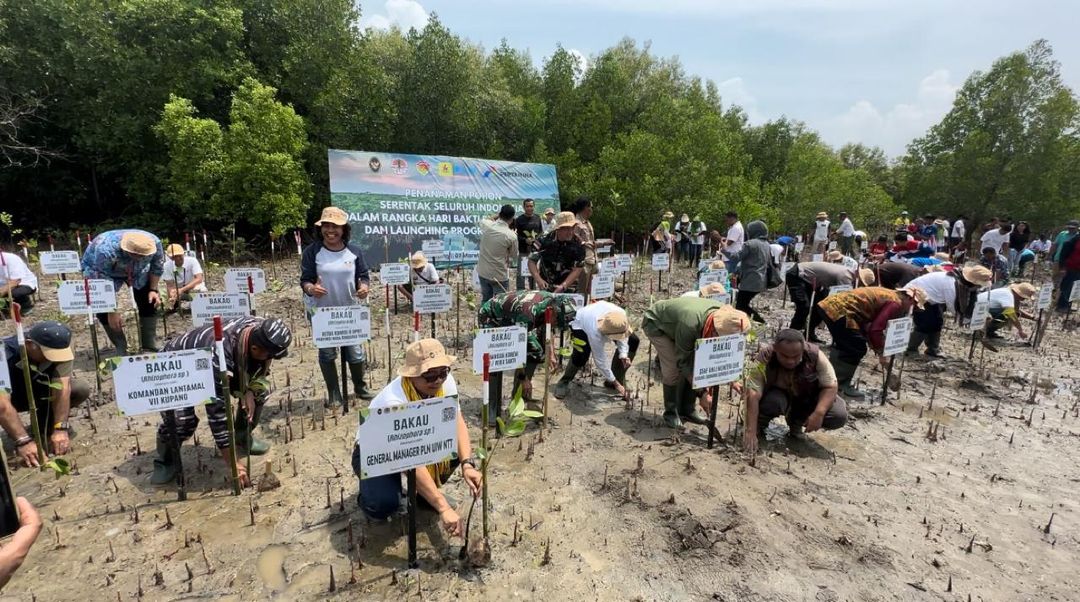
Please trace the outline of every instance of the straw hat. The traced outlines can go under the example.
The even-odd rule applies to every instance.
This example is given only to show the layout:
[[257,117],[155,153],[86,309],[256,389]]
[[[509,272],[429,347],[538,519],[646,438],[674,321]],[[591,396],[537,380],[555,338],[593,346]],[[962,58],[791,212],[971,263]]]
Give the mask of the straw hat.
[[576,226],[577,222],[574,213],[567,211],[559,213],[556,217],[556,223],[555,228],[558,229]]
[[544,215],[553,215],[556,213],[554,209],[555,208],[549,207],[544,211]]
[[987,268],[983,266],[973,266],[962,267],[961,273],[964,279],[969,282],[980,287],[984,287],[990,285],[992,281],[992,272]]
[[709,268],[711,270],[715,270],[726,269],[726,264],[721,260],[717,260],[710,263]]
[[725,293],[726,289],[722,283],[716,282],[711,282],[700,288],[699,293],[701,297],[705,298]]
[[427,260],[425,256],[422,251],[417,251],[410,257],[410,262],[411,266],[415,269],[421,269],[427,265]]
[[1031,283],[1025,282],[1022,282],[1009,285],[1010,291],[1022,299],[1030,299],[1036,294],[1037,290]]
[[730,305],[724,305],[712,311],[714,325],[716,332],[716,336],[722,336],[747,332],[751,326],[751,320],[747,314],[737,309]]
[[601,334],[613,340],[620,340],[627,339],[632,332],[624,311],[611,311],[601,316],[598,322],[598,329]]
[[828,219],[828,215],[827,213],[822,211],[822,212],[817,213],[815,220],[816,219]]
[[951,262],[951,258],[949,254],[945,252],[938,252],[933,255],[933,258],[940,260],[944,262]]
[[833,263],[841,261],[844,255],[838,250],[832,250],[827,255],[827,261]]
[[321,226],[324,222],[341,226],[348,225],[348,214],[340,208],[330,206],[323,209],[319,220],[315,222],[315,226]]
[[166,256],[171,257],[181,256],[185,254],[184,248],[178,244],[174,243],[169,245],[166,250]]
[[670,219],[674,217],[674,214],[670,211],[665,211],[662,216],[663,219]]
[[122,250],[136,255],[145,256],[154,255],[157,246],[154,239],[149,234],[139,231],[130,231],[124,233],[121,239],[120,246]]
[[858,271],[858,278],[860,283],[864,286],[872,286],[876,283],[876,279],[875,275],[873,271],[867,268],[860,268]]
[[418,377],[432,368],[449,367],[456,361],[456,357],[447,354],[444,347],[438,340],[429,338],[413,342],[406,348],[405,353],[404,365],[397,371],[399,375],[405,377]]
[[680,218],[680,222],[685,223],[689,223],[690,219],[688,215],[684,213],[685,214],[682,214]]
[[906,294],[914,300],[915,304],[918,309],[923,309],[928,298],[926,293],[922,288],[909,286],[898,291],[898,292]]

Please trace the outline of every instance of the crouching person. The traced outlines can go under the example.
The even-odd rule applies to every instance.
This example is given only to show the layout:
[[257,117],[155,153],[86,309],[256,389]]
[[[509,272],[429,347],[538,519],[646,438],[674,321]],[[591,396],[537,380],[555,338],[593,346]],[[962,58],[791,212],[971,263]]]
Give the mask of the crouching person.
[[[406,348],[404,364],[398,371],[399,376],[392,381],[370,402],[369,410],[386,409],[426,399],[458,396],[456,381],[450,372],[456,358],[447,354],[442,344],[437,339],[422,339],[411,344]],[[458,455],[456,459],[415,469],[417,501],[438,513],[444,527],[452,536],[461,536],[463,532],[462,520],[440,489],[460,464],[466,482],[474,496],[479,493],[482,479],[477,460],[473,459],[468,430],[459,407],[457,414]],[[395,473],[360,480],[359,505],[367,517],[374,520],[384,520],[399,512],[403,501],[402,473]],[[360,433],[359,428],[352,454],[352,467],[357,476],[361,476]]]
[[793,329],[785,329],[778,332],[773,343],[761,349],[751,370],[746,400],[746,429],[744,433],[744,447],[748,453],[755,453],[768,425],[773,418],[784,416],[789,428],[789,437],[801,437],[804,431],[811,432],[820,429],[831,430],[841,428],[847,421],[848,416],[845,402],[837,395],[838,387],[835,371],[825,354],[814,344],[806,342],[801,332]]
[[[573,353],[563,375],[553,388],[554,397],[562,400],[568,395],[570,385],[578,371],[584,367],[591,356],[597,370],[603,377],[605,387],[615,389],[625,400],[630,397],[625,385],[625,375],[633,360],[640,342],[638,337],[632,332],[624,309],[608,301],[597,301],[579,309],[571,325],[572,333]],[[614,343],[618,355],[609,362],[607,347],[609,341]]]
[[[272,360],[286,357],[292,338],[291,331],[279,318],[246,317],[226,322],[223,329],[223,344],[230,392],[239,392],[235,422],[237,452],[260,456],[269,450],[269,444],[248,434],[258,426],[264,404],[269,394],[268,378]],[[169,483],[175,479],[177,464],[171,442],[174,415],[178,442],[183,442],[192,436],[199,423],[194,406],[175,410],[173,414],[162,412],[162,422],[157,430],[156,448],[157,452],[151,482],[157,485]],[[231,471],[227,450],[230,445],[226,411],[220,384],[215,381],[216,395],[214,401],[204,406],[216,446],[222,453],[227,470]],[[189,331],[167,343],[162,351],[214,348],[215,344],[214,326],[210,324]],[[237,460],[237,471],[243,487],[251,485],[244,463]],[[241,369],[246,370],[246,391],[241,388]]]

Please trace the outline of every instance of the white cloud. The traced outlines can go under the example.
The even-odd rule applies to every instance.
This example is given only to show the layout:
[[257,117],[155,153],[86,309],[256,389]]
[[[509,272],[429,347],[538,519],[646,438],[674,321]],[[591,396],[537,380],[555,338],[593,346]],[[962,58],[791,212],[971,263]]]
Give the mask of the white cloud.
[[718,84],[717,88],[720,94],[722,103],[726,106],[737,105],[742,108],[751,124],[760,124],[767,120],[759,108],[757,98],[751,93],[742,77],[733,77]]
[[575,48],[566,48],[568,53],[577,60],[578,66],[577,75],[575,79],[580,83],[580,82],[588,68],[588,57],[582,52]]
[[920,81],[913,102],[895,104],[892,108],[883,111],[867,100],[858,100],[844,113],[827,121],[821,128],[822,135],[831,143],[838,146],[848,142],[858,142],[883,148],[889,155],[898,156],[905,152],[907,144],[917,137],[922,135],[949,111],[960,85],[950,82],[950,72],[939,68]]
[[427,12],[421,4],[415,0],[387,0],[381,13],[366,14],[362,11],[361,20],[362,28],[388,29],[395,25],[406,32],[411,28],[422,29],[427,23],[429,18]]

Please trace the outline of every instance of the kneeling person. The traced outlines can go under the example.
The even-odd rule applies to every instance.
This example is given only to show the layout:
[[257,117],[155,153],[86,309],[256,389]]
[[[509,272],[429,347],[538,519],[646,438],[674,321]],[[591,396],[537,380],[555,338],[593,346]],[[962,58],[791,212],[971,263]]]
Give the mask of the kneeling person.
[[784,415],[789,428],[789,436],[798,437],[803,431],[810,432],[820,429],[831,430],[841,428],[847,422],[847,410],[844,400],[837,396],[838,386],[835,372],[827,357],[816,345],[806,342],[801,332],[793,329],[784,329],[777,333],[773,344],[764,346],[759,352],[751,372],[746,401],[746,429],[744,435],[744,446],[747,452],[755,453],[769,423],[773,418]]
[[164,278],[169,298],[167,311],[171,313],[178,311],[181,307],[182,302],[191,301],[192,293],[203,293],[208,291],[204,281],[204,274],[200,262],[194,256],[186,255],[183,247],[175,243],[169,245],[166,250],[166,255],[170,258],[172,265],[167,267],[166,272],[170,277]]
[[[269,395],[268,377],[273,359],[286,357],[292,338],[291,330],[278,318],[246,317],[226,322],[223,329],[223,344],[230,391],[239,391],[235,421],[237,452],[242,450],[251,455],[263,455],[269,450],[269,444],[247,434],[258,425],[264,403]],[[176,477],[177,463],[171,443],[171,430],[175,428],[178,441],[182,443],[193,435],[199,423],[194,406],[175,410],[175,427],[171,413],[162,412],[162,421],[157,430],[156,448],[158,456],[155,460],[151,482],[158,485],[168,483]],[[205,409],[216,446],[222,453],[227,469],[231,470],[227,450],[230,445],[226,411],[219,382],[215,379],[216,398]],[[215,344],[214,325],[210,324],[191,330],[167,343],[162,351],[213,348]],[[242,486],[251,485],[244,464],[238,460],[237,469]],[[246,390],[241,390],[241,370],[246,371]]]
[[[369,409],[385,409],[423,400],[444,397],[458,397],[456,382],[450,371],[456,358],[447,354],[442,344],[437,339],[424,339],[411,344],[406,348],[404,364],[398,371],[398,376],[385,387],[371,402]],[[460,462],[456,459],[415,469],[417,494],[420,501],[439,513],[444,527],[455,537],[463,534],[462,520],[440,489],[460,464],[464,478],[474,496],[479,493],[482,477],[473,458],[468,430],[459,407],[456,420],[458,444],[457,451]],[[359,504],[367,517],[376,520],[385,520],[400,510],[402,503],[402,473],[396,473],[360,480]],[[359,429],[352,454],[352,467],[358,478],[362,473],[360,447],[363,443]]]
[[[604,377],[604,385],[614,389],[625,398],[629,397],[625,384],[625,374],[632,362],[639,344],[639,338],[631,332],[625,309],[606,301],[599,301],[580,308],[571,324],[573,353],[563,375],[553,388],[554,397],[564,399],[569,391],[569,387],[578,371],[583,368],[591,355],[596,369]],[[609,341],[614,342],[618,355],[608,365],[607,345]]]

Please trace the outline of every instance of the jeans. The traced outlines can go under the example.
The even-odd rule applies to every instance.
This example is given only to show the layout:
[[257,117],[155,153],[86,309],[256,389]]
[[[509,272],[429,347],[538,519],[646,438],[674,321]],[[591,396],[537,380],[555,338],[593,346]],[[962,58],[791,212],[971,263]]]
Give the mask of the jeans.
[[1021,251],[1016,249],[1010,248],[1008,252],[1008,267],[1010,272],[1014,272],[1017,270],[1019,263],[1019,258]]
[[509,291],[509,281],[500,281],[490,280],[480,276],[481,292],[481,304],[487,301],[497,294],[502,294]]
[[[374,520],[385,520],[399,511],[402,505],[403,491],[401,473],[394,473],[360,480],[359,491],[359,504],[365,515]],[[354,473],[359,477],[361,473],[361,459],[359,445],[354,445],[351,462]]]
[[677,247],[678,255],[680,259],[685,260],[689,257],[690,251],[690,242],[687,240],[682,240],[677,243]]
[[1068,310],[1070,304],[1068,300],[1075,282],[1080,281],[1080,270],[1066,270],[1062,279],[1059,291],[1056,307],[1059,311],[1064,312]]
[[[343,346],[346,362],[350,364],[360,364],[364,362],[365,358],[364,350],[361,345]],[[320,348],[318,351],[318,361],[321,363],[333,363],[337,360],[339,347],[330,347],[328,348]]]
[[703,246],[703,244],[691,243],[691,255],[689,260],[690,266],[696,266],[701,257]]

